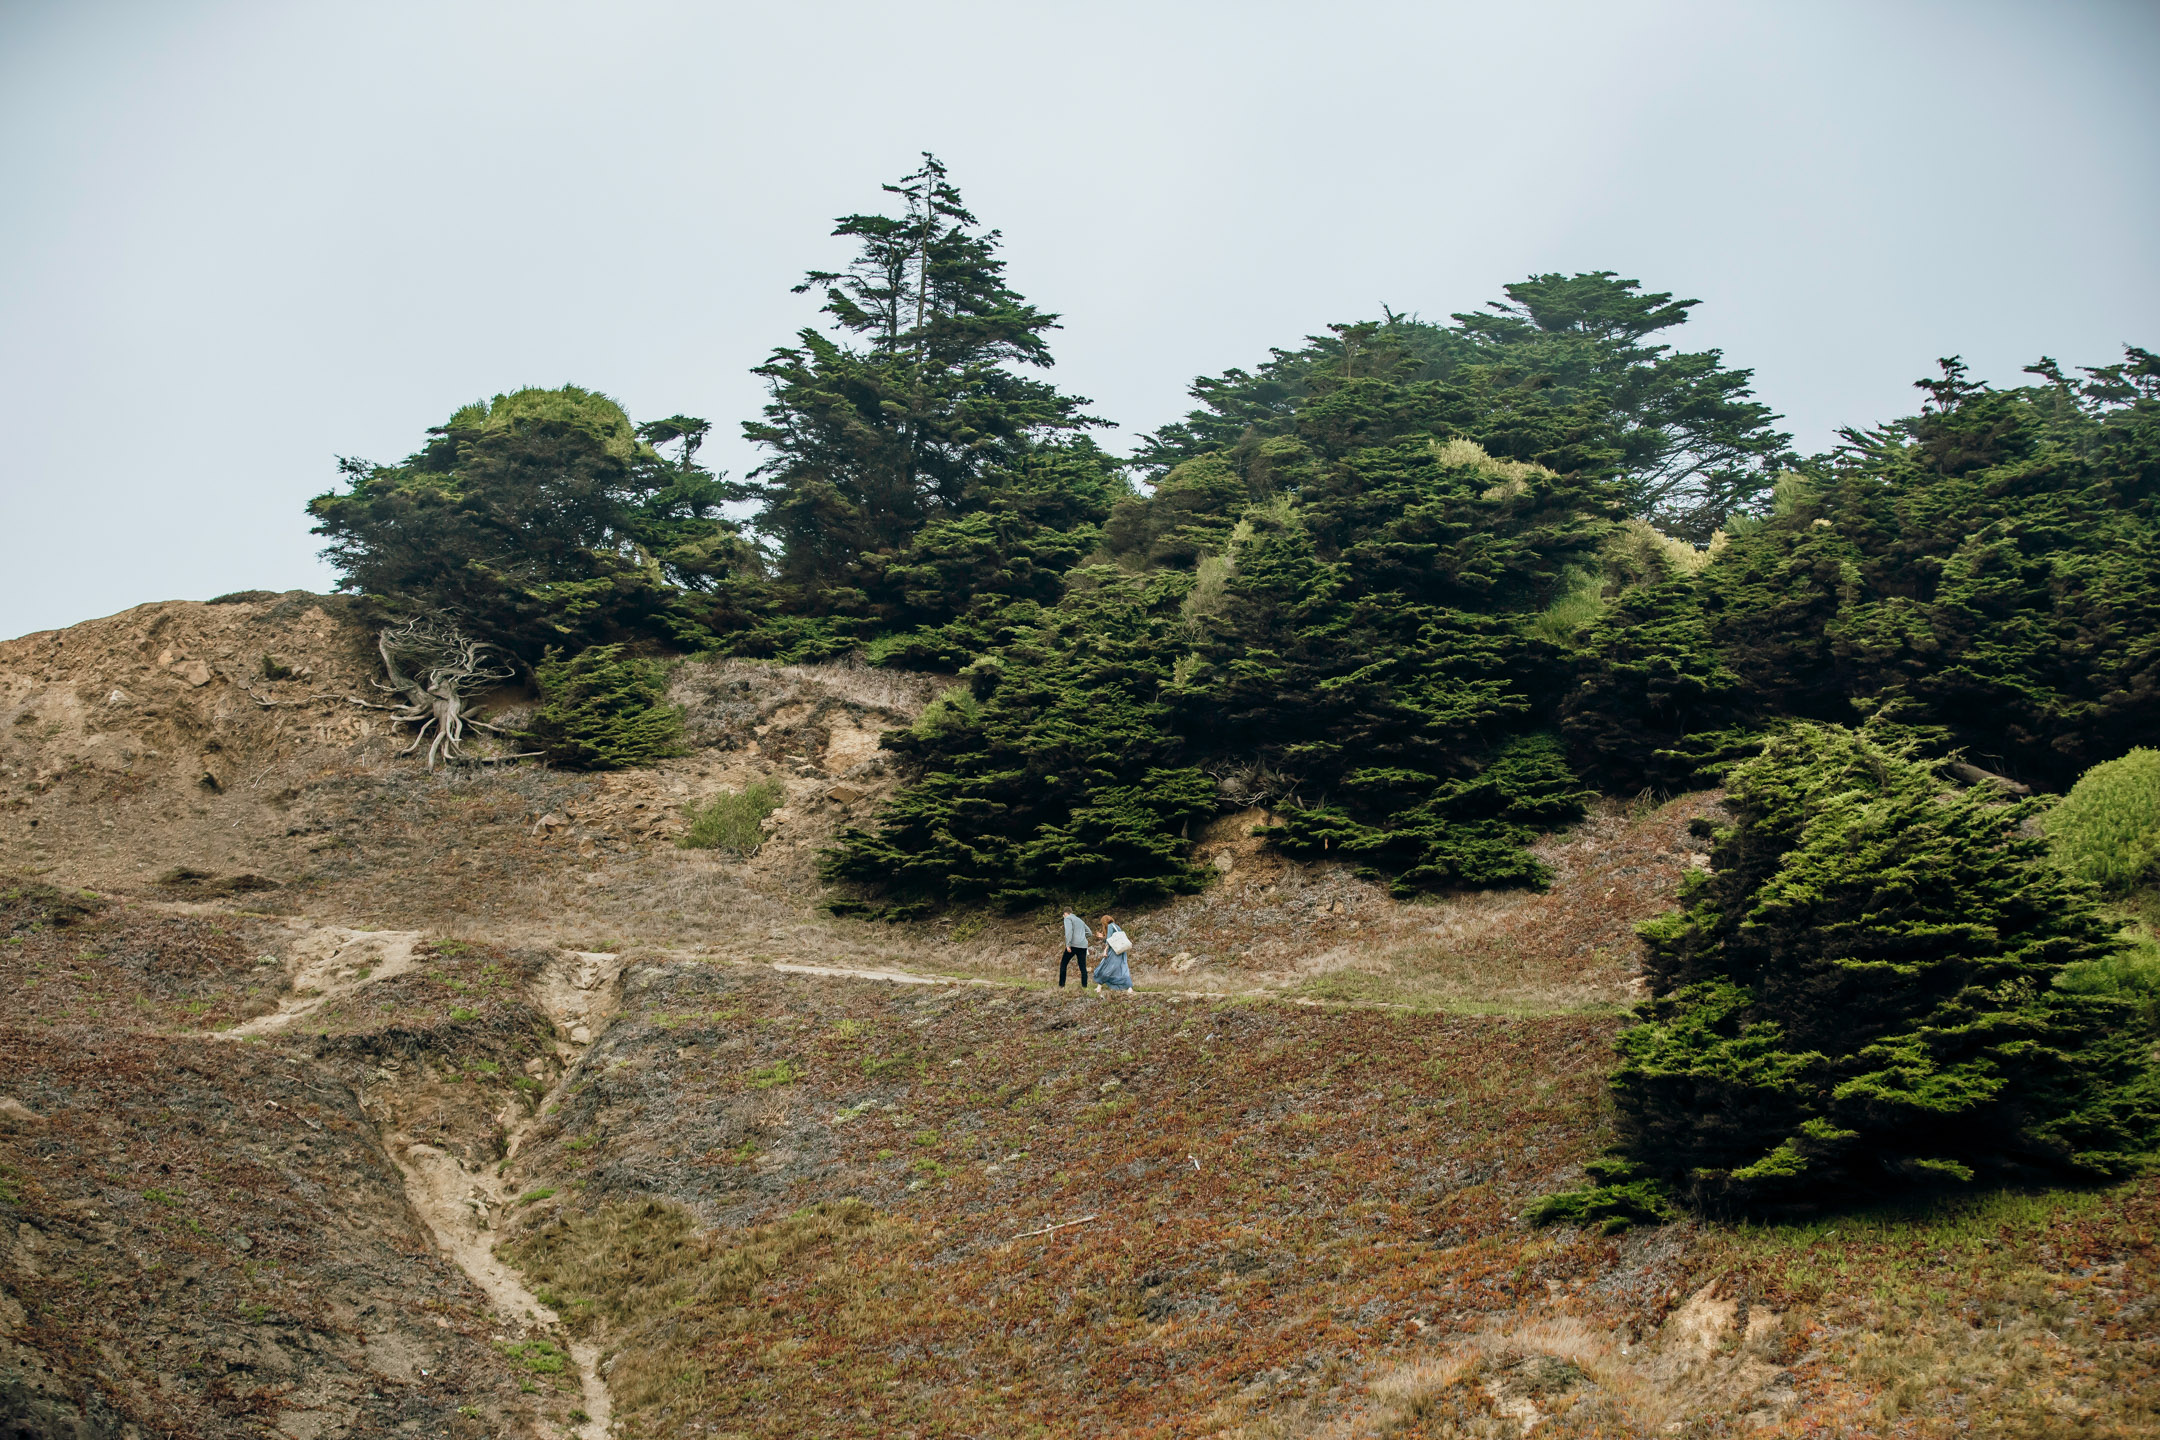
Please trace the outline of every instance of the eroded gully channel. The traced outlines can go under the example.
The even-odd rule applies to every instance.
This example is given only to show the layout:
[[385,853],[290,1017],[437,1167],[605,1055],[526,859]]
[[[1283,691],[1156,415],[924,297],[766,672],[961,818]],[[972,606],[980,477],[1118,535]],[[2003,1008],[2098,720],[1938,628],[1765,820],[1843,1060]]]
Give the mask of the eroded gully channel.
[[[433,1235],[439,1248],[485,1292],[508,1332],[521,1338],[543,1335],[566,1350],[576,1370],[586,1419],[574,1428],[579,1440],[607,1440],[613,1404],[600,1369],[600,1346],[562,1335],[551,1313],[495,1253],[491,1218],[506,1212],[509,1201],[497,1166],[468,1170],[453,1154],[391,1128],[380,1133],[383,1149],[402,1175],[408,1200]],[[415,948],[425,937],[421,932],[363,931],[320,925],[301,938],[287,954],[287,988],[279,1008],[220,1033],[220,1038],[242,1038],[283,1032],[332,1000],[415,969]],[[530,1110],[514,1099],[498,1118],[507,1137],[506,1159],[514,1158],[527,1131],[558,1097],[575,1069],[575,1058],[620,1000],[621,957],[597,952],[559,952],[528,985],[528,995],[572,1042],[559,1047],[566,1063],[549,1092]]]

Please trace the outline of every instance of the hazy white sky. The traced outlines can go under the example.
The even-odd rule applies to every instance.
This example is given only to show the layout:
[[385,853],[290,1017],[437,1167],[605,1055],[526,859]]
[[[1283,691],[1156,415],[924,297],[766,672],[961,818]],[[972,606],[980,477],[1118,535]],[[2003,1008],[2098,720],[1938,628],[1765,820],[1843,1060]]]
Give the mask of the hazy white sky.
[[1064,317],[1056,378],[1122,425],[1115,446],[1183,411],[1185,383],[1386,304],[1434,317],[1479,305],[1528,272],[1607,268],[1704,302],[1680,338],[1746,367],[1805,447],[1914,408],[1910,382],[1952,352],[2000,384],[2039,355],[2103,364],[2127,341],[2160,347],[2160,7],[2150,3],[1348,3],[534,3],[113,3],[0,3],[0,636],[69,623],[150,600],[331,583],[301,506],[333,480],[336,454],[397,460],[461,403],[524,384],[578,383],[609,391],[640,419],[686,410],[718,422],[705,458],[739,474],[757,461],[734,429],[763,399],[749,368],[815,315],[800,272],[843,259],[829,225],[934,149],[985,222],[1003,229],[1016,288]]

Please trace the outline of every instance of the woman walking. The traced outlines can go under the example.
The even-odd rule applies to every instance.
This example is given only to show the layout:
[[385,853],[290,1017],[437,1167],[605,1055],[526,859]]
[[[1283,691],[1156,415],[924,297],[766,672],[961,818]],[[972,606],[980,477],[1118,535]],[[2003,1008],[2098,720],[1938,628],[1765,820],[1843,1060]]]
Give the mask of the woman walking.
[[1104,957],[1097,963],[1095,978],[1098,989],[1109,989],[1131,994],[1133,987],[1128,958],[1132,943],[1111,915],[1102,916],[1103,928],[1100,932],[1105,944]]

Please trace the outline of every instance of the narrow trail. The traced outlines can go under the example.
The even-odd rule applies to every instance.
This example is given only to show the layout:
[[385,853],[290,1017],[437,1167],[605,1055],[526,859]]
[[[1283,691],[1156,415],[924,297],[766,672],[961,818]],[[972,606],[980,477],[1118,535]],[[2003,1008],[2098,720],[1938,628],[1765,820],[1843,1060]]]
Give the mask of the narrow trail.
[[[601,1346],[565,1336],[551,1312],[495,1254],[492,1221],[514,1201],[493,1166],[468,1171],[452,1153],[391,1130],[381,1136],[384,1149],[401,1174],[408,1200],[444,1252],[487,1296],[508,1330],[522,1338],[538,1335],[561,1345],[577,1370],[585,1419],[571,1430],[581,1440],[608,1440],[613,1403],[600,1370]],[[313,929],[288,952],[288,994],[278,1009],[213,1036],[226,1039],[278,1033],[295,1025],[328,1001],[412,970],[421,932],[358,931],[324,925]],[[618,1002],[623,960],[617,955],[598,952],[562,952],[530,983],[529,994],[581,1051]],[[502,1116],[510,1158],[534,1123],[559,1096],[577,1068],[574,1059],[559,1074],[553,1087],[530,1109],[514,1103]]]
[[[570,1431],[580,1440],[609,1440],[613,1402],[601,1372],[602,1346],[564,1334],[556,1317],[495,1252],[496,1223],[517,1200],[494,1165],[468,1170],[452,1152],[391,1129],[380,1136],[383,1148],[402,1176],[407,1199],[433,1236],[439,1249],[483,1291],[511,1335],[547,1339],[565,1350],[579,1379],[583,1419]],[[314,924],[287,950],[287,987],[277,1009],[211,1036],[219,1040],[287,1032],[331,1001],[417,969],[416,949],[426,936],[420,931],[368,931]],[[548,1092],[530,1108],[513,1101],[500,1117],[506,1139],[505,1161],[515,1158],[523,1139],[578,1072],[577,1056],[591,1043],[620,1003],[624,957],[608,952],[561,951],[527,985],[527,994],[569,1040],[559,1048],[567,1062]],[[996,986],[1003,982],[975,977],[786,962],[725,961],[731,965],[823,979],[934,987]],[[1223,999],[1222,993],[1150,989],[1157,997]]]
[[287,960],[287,990],[277,1010],[253,1018],[217,1034],[221,1038],[244,1038],[283,1031],[330,1001],[362,987],[415,969],[414,949],[424,937],[419,931],[364,931],[332,926],[315,926],[291,947]]

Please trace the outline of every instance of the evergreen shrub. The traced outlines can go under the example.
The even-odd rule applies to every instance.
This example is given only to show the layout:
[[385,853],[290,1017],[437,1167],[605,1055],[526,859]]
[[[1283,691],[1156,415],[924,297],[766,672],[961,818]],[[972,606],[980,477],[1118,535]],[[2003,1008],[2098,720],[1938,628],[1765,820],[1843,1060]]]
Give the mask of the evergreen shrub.
[[1365,825],[1335,807],[1288,808],[1280,824],[1259,830],[1287,856],[1309,860],[1333,858],[1361,861],[1360,878],[1386,881],[1397,898],[1450,888],[1545,888],[1551,880],[1549,869],[1524,848],[1540,833],[1580,820],[1594,792],[1583,789],[1569,769],[1559,740],[1539,731],[1506,743],[1475,776],[1442,783],[1428,799],[1392,816],[1382,825]]
[[1726,804],[1733,822],[1715,833],[1712,870],[1686,882],[1681,907],[1642,925],[1651,995],[1616,1044],[1622,1061],[1612,1081],[1619,1135],[1611,1155],[1590,1168],[1599,1185],[1541,1201],[1532,1218],[1623,1225],[1685,1207],[1716,1212],[1790,1212],[1990,1181],[2111,1179],[2143,1168],[2160,1142],[2160,1082],[2132,1002],[2057,986],[2057,979],[2117,955],[2123,946],[2086,888],[2046,861],[2044,843],[2020,833],[2042,802],[2005,803],[1986,786],[1957,791],[1930,766],[1841,727],[1795,725],[1731,773]]
[[623,656],[621,644],[590,647],[567,659],[552,649],[536,668],[543,702],[523,738],[540,749],[549,762],[573,769],[604,770],[636,767],[685,753],[682,710],[666,703],[667,665],[659,660]]
[[718,849],[745,859],[755,854],[765,840],[763,821],[785,801],[785,784],[775,777],[734,790],[722,791],[703,804],[686,807],[685,814],[690,823],[688,831],[677,841],[680,849]]
[[2118,897],[2144,885],[2160,881],[2160,750],[2141,748],[2088,770],[2047,818],[2046,829],[2054,858],[2072,873],[2095,884],[2106,894]]
[[1185,762],[1163,699],[1170,635],[1185,584],[1141,580],[1102,566],[1086,574],[1062,605],[962,672],[960,684],[927,708],[910,730],[889,733],[885,741],[912,777],[882,808],[875,832],[850,827],[823,860],[823,876],[851,892],[830,905],[838,913],[912,919],[953,903],[983,903],[1017,911],[1075,896],[1097,896],[1126,905],[1199,889],[1204,877],[1190,864],[1187,831],[1217,808],[1216,782]]

